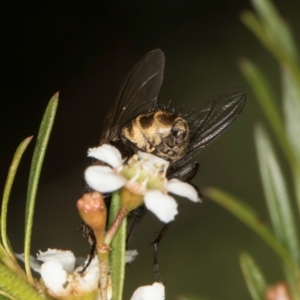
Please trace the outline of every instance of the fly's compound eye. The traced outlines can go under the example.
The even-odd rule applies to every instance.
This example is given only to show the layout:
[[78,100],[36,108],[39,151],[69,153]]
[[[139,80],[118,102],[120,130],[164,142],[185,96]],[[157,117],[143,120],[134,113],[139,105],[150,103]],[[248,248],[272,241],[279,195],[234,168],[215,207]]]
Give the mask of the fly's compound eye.
[[178,119],[174,124],[171,131],[171,135],[173,136],[174,145],[182,144],[182,143],[186,141],[188,133],[188,128],[186,122],[182,119]]
[[174,138],[175,144],[179,144],[183,142],[185,138],[186,134],[186,132],[177,128],[173,128],[171,134],[172,134]]
[[169,134],[164,140],[165,144],[170,148],[174,148],[177,146],[182,144],[186,142],[188,137],[188,127],[186,122],[181,118],[178,118],[173,124]]

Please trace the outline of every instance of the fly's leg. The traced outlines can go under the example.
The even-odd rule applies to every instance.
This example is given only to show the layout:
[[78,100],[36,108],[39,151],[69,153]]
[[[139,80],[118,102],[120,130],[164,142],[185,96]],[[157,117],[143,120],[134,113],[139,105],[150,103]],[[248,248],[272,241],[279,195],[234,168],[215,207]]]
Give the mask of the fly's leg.
[[138,224],[144,216],[145,215],[147,211],[145,206],[141,206],[129,213],[129,218],[133,218],[133,220],[126,239],[126,250],[130,249],[129,248],[130,243],[133,236],[136,228]]
[[83,268],[83,269],[78,272],[78,274],[79,272],[82,276],[84,273],[91,263],[92,259],[93,259],[96,252],[96,242],[95,238],[92,242],[91,248],[90,250],[90,254],[87,262]]
[[199,163],[195,162],[191,164],[190,165],[184,166],[175,172],[172,173],[170,177],[173,178],[182,178],[187,177],[183,180],[193,186],[195,188],[200,199],[202,199],[202,194],[198,187],[199,186],[197,186],[191,182],[197,173],[199,168]]
[[129,248],[130,243],[132,238],[134,234],[134,232],[137,226],[139,221],[138,218],[135,218],[132,222],[131,226],[129,230],[129,232],[126,238],[126,250],[130,249]]
[[77,272],[80,273],[82,276],[83,274],[89,266],[96,253],[96,239],[94,234],[92,228],[85,223],[83,221],[82,229],[84,238],[85,237],[87,237],[89,243],[91,248],[90,247],[90,252],[89,257],[87,262],[81,271]]
[[171,225],[171,223],[166,223],[160,231],[156,238],[150,245],[153,245],[154,255],[154,260],[153,264],[155,277],[157,278],[158,282],[162,283],[163,285],[163,280],[160,274],[158,266],[158,246],[161,240],[166,233],[168,229]]
[[[191,183],[191,181],[195,176],[197,173],[199,168],[199,164],[196,162],[186,166],[185,166],[180,169],[176,172],[172,174],[172,178],[181,177],[187,176],[187,177],[184,181],[189,183],[190,184],[195,188],[197,192],[199,197],[202,198],[201,192],[197,186]],[[163,283],[163,280],[160,274],[158,266],[158,246],[161,240],[171,225],[171,223],[168,223],[164,225],[164,226],[161,230],[156,238],[150,245],[153,245],[154,255],[154,264],[153,262],[154,269],[154,273],[156,277],[159,282]]]
[[199,168],[199,163],[195,162],[193,163],[192,164],[188,166],[188,171],[189,175],[188,176],[185,180],[186,182],[190,183],[193,179],[197,173]]

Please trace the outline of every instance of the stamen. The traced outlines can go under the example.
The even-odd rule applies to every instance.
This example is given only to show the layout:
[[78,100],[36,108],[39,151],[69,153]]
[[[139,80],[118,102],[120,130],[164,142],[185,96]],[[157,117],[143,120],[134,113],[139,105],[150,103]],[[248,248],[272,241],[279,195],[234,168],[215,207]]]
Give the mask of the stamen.
[[139,178],[140,174],[140,169],[137,169],[137,171],[135,175],[129,180],[129,182],[133,182],[137,180]]

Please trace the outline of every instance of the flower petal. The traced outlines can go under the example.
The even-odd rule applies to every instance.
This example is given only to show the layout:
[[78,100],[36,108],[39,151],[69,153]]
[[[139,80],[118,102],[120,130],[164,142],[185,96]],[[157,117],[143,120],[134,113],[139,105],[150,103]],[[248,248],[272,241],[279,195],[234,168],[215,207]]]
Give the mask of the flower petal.
[[50,259],[50,260],[42,264],[41,269],[41,275],[44,282],[47,288],[51,290],[51,292],[55,293],[56,294],[60,294],[64,292],[64,288],[63,286],[66,282],[67,278],[67,274],[60,263],[54,259]]
[[114,170],[109,167],[105,166],[89,166],[85,171],[85,179],[88,185],[95,190],[99,192],[104,193],[112,192],[119,189],[121,187],[126,183],[126,179],[120,175],[115,172],[114,171]]
[[152,154],[140,151],[137,152],[139,159],[143,161],[142,165],[144,169],[152,173],[156,173],[158,171],[163,171],[167,169],[170,163],[170,162],[167,161],[163,159]]
[[122,159],[121,154],[117,148],[108,144],[104,144],[100,146],[95,148],[90,148],[88,151],[88,156],[91,157],[95,158],[106,163],[114,168],[118,168],[122,166],[123,162]]
[[180,196],[185,197],[189,199],[194,202],[199,202],[200,200],[197,192],[195,188],[191,185],[185,182],[183,182],[177,179],[172,179],[168,181],[165,187],[166,187],[167,191]]
[[[100,273],[98,257],[95,254],[95,256],[90,263],[84,274],[78,272],[82,270],[82,266],[81,266],[77,268],[77,272],[76,279],[79,283],[77,289],[81,291],[93,291],[97,289],[98,287],[99,282],[100,278]],[[84,265],[86,265],[88,260],[86,260]]]
[[[41,264],[37,259],[30,255],[30,266],[35,272],[40,273]],[[24,253],[18,254],[19,253],[15,253],[16,258],[22,261],[22,262],[26,262],[25,261]]]
[[37,259],[40,261],[44,262],[53,261],[53,260],[59,263],[64,270],[69,273],[71,273],[74,271],[75,263],[76,258],[72,252],[68,250],[64,251],[65,250],[52,249],[48,249],[48,250],[44,252],[40,251],[37,255]]
[[178,213],[177,206],[178,206],[174,198],[157,190],[149,190],[145,193],[144,200],[145,206],[151,211],[162,221],[166,223],[170,222],[170,221],[174,220],[175,215]]
[[125,255],[125,263],[127,264],[131,264],[132,261],[135,260],[135,259],[138,254],[137,250],[126,250]]
[[161,300],[165,299],[165,289],[163,284],[156,282],[152,285],[139,287],[136,291],[135,291],[130,300]]

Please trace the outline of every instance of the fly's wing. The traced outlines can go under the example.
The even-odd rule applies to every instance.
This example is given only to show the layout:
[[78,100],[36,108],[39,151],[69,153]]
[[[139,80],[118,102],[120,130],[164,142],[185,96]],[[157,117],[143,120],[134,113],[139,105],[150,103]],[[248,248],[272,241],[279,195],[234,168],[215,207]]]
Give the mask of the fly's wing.
[[188,150],[185,157],[176,162],[173,166],[173,168],[178,170],[180,168],[194,157],[198,151],[206,146],[228,128],[240,114],[246,102],[246,92],[242,89],[234,88],[222,92],[207,100],[209,103],[205,108],[200,109],[201,106],[204,105],[202,101],[193,106],[193,110],[187,118],[190,126],[191,134]]
[[189,152],[193,152],[206,146],[213,140],[226,130],[229,125],[238,117],[242,110],[244,106],[246,99],[246,94],[244,90],[235,88],[236,89],[231,89],[218,95],[214,96],[208,108],[201,110],[199,114],[196,113],[199,123],[195,124],[197,127],[192,134],[191,139],[191,147]]
[[120,129],[131,119],[141,113],[145,113],[154,109],[157,107],[157,97],[162,83],[165,61],[163,52],[159,49],[157,49],[150,52],[141,59],[133,68],[129,74],[122,87],[113,106],[109,112],[104,122],[99,142],[99,145],[106,143],[112,140],[116,137]]

